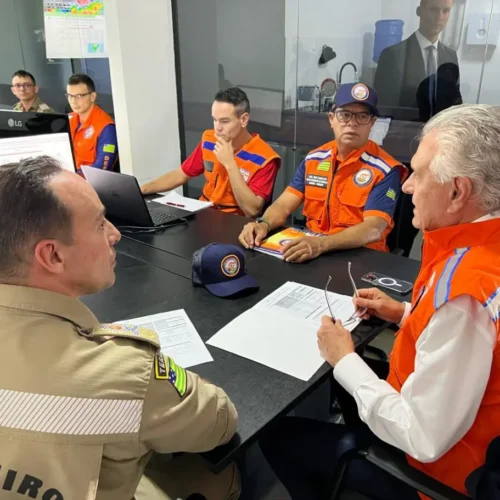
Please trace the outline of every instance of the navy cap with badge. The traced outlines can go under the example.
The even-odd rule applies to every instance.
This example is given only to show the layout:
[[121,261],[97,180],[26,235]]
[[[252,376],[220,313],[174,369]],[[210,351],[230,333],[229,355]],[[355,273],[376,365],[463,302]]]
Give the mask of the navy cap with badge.
[[192,269],[192,281],[195,286],[204,286],[214,295],[221,297],[229,297],[244,291],[256,291],[260,288],[258,282],[246,272],[244,252],[241,247],[230,244],[224,244],[212,243],[198,250],[193,254]]
[[370,87],[362,83],[342,84],[336,95],[332,108],[332,112],[339,107],[345,106],[351,104],[361,104],[365,105],[370,109],[374,116],[378,116],[379,112],[377,107],[378,99],[376,91]]

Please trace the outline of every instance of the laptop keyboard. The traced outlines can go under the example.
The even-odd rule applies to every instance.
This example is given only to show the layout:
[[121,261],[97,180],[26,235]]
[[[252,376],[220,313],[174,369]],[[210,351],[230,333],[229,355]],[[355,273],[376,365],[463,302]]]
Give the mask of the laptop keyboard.
[[179,216],[175,216],[175,215],[158,211],[149,209],[149,212],[153,222],[156,225],[161,225],[175,221],[179,219]]

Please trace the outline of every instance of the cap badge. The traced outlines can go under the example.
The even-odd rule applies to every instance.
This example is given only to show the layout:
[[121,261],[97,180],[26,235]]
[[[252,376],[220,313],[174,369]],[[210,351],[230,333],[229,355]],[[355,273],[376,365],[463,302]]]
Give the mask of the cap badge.
[[224,275],[228,277],[232,278],[236,276],[240,270],[241,266],[239,258],[235,255],[228,255],[222,260],[221,265],[221,269]]
[[362,101],[367,100],[370,94],[368,87],[365,85],[360,83],[354,86],[351,93],[354,98],[359,101]]

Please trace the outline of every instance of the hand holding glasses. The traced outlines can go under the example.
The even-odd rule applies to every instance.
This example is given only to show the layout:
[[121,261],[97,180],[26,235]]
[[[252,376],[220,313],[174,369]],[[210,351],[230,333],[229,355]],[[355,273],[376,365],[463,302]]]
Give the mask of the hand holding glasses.
[[[358,320],[360,318],[366,313],[367,309],[365,308],[357,308],[354,312],[342,325],[347,326]],[[325,288],[325,297],[328,308],[333,322],[336,323],[336,318],[334,314],[329,300],[328,293],[328,287],[333,277],[329,276]],[[358,293],[356,285],[352,276],[351,269],[351,262],[348,262],[348,273],[350,281],[352,285],[355,297],[358,297]]]

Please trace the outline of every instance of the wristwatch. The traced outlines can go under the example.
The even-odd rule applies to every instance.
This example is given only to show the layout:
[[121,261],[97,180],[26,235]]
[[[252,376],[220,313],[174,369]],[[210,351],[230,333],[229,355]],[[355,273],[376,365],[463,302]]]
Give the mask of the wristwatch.
[[255,219],[256,224],[257,223],[262,223],[266,224],[268,228],[268,233],[271,229],[271,226],[267,219],[264,217],[262,216]]

